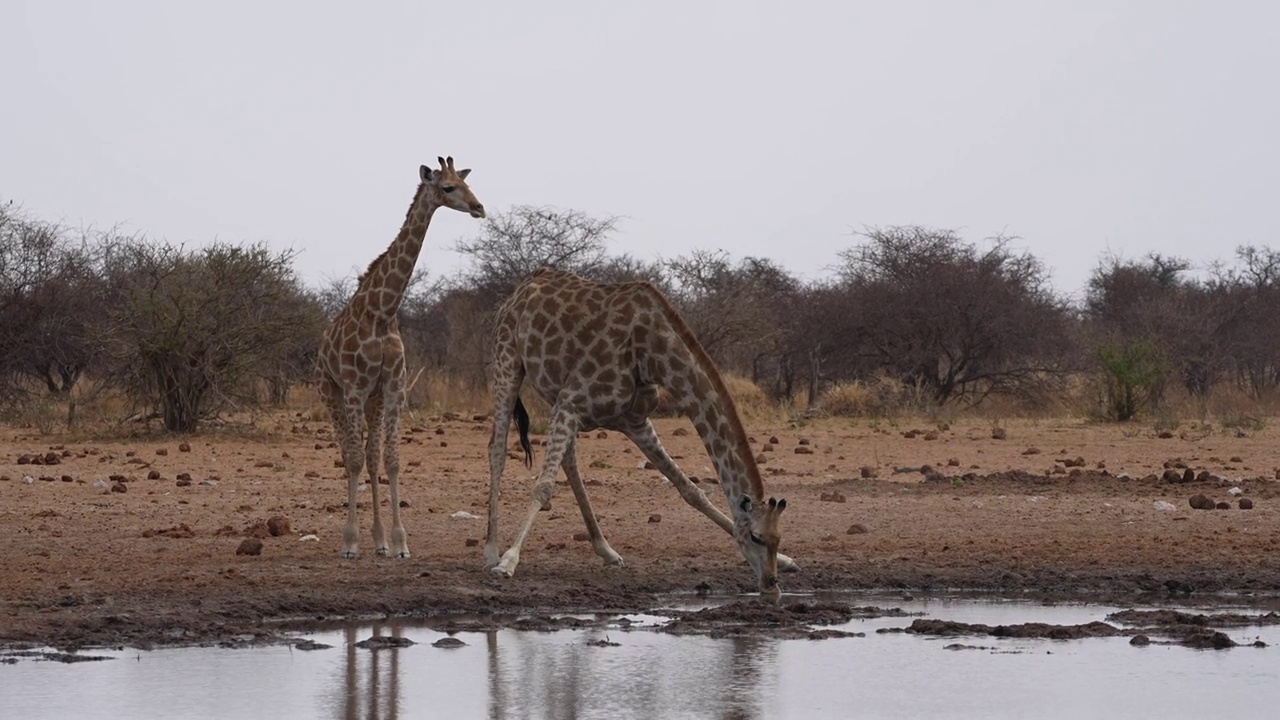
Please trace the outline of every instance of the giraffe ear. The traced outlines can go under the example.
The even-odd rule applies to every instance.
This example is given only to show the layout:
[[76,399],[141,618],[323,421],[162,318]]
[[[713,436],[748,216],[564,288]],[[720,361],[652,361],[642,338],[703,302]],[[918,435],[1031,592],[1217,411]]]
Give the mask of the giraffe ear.
[[466,168],[456,172],[460,178],[465,180],[471,171],[471,168]]
[[420,180],[423,182],[430,182],[432,177],[432,171],[429,167],[425,165],[420,165]]

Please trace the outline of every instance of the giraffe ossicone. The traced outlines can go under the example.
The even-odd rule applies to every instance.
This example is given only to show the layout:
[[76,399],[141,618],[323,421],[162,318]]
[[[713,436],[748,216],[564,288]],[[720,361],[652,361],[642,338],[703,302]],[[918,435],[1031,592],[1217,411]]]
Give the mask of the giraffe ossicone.
[[[780,540],[778,521],[787,501],[764,497],[763,483],[735,405],[712,361],[679,314],[652,284],[644,281],[601,284],[555,268],[538,269],[518,287],[497,312],[493,356],[493,424],[489,447],[490,485],[485,565],[498,574],[512,576],[538,511],[549,504],[558,471],[562,466],[585,522],[594,551],[608,564],[621,565],[624,561],[602,536],[576,462],[576,439],[580,431],[601,428],[624,433],[679,492],[682,498],[730,534],[755,572],[761,594],[775,601],[781,594],[776,572],[800,569],[790,558],[777,552]],[[552,406],[544,457],[527,514],[510,548],[499,557],[497,542],[497,514],[510,422],[514,417],[527,462],[531,456],[528,414],[518,394],[525,380]],[[649,417],[657,407],[659,386],[667,390],[679,410],[691,420],[713,464],[733,518],[724,515],[679,468],[660,443]]]
[[[377,555],[407,558],[410,554],[400,512],[398,440],[399,424],[405,389],[404,347],[399,332],[397,314],[434,212],[443,206],[483,219],[486,212],[465,182],[469,169],[455,170],[453,157],[440,158],[438,169],[420,166],[420,181],[402,227],[391,245],[367,266],[349,303],[338,313],[321,340],[315,376],[318,392],[332,419],[348,481],[348,512],[342,535],[341,557],[354,559],[358,554],[357,496],[361,471],[367,467],[372,496],[373,540]],[[389,542],[382,522],[378,472],[380,459],[388,480],[392,526]]]

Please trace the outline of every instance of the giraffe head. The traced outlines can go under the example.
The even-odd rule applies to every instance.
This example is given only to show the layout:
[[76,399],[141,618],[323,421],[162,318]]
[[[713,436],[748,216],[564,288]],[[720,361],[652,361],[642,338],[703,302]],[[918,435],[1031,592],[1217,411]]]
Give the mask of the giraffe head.
[[768,499],[767,503],[754,501],[745,494],[735,510],[734,535],[751,567],[757,572],[760,595],[776,602],[782,596],[777,577],[777,552],[780,541],[779,516],[786,507],[786,500]]
[[432,169],[425,165],[420,168],[420,180],[433,192],[438,205],[470,214],[473,218],[485,218],[486,214],[483,206],[476,198],[465,181],[471,171],[469,168],[455,171],[454,160],[451,156],[447,158],[439,157],[440,169]]

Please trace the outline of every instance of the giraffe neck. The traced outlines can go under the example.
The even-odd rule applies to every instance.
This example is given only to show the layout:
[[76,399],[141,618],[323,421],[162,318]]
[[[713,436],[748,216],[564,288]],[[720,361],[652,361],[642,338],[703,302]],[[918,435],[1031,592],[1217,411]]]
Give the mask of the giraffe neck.
[[717,375],[712,375],[699,366],[689,368],[687,386],[689,393],[683,405],[684,412],[690,419],[712,461],[718,479],[730,507],[735,511],[744,496],[751,498],[753,503],[759,503],[763,495],[763,485],[756,462],[732,400]]
[[430,186],[423,182],[419,187],[398,235],[388,248],[372,262],[360,282],[352,304],[363,307],[365,313],[387,320],[395,318],[417,261],[432,217],[438,206]]

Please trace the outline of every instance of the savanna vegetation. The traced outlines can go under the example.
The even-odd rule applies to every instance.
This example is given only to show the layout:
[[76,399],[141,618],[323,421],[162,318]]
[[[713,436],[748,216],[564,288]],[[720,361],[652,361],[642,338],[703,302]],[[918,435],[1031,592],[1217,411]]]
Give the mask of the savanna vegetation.
[[[1155,254],[1141,258],[1101,257],[1080,299],[1054,289],[1045,266],[1010,236],[971,241],[951,230],[912,226],[867,228],[851,237],[830,276],[806,282],[774,260],[702,249],[658,262],[607,252],[618,219],[523,205],[490,215],[476,235],[455,245],[468,261],[465,271],[447,278],[420,267],[401,308],[401,327],[410,356],[411,406],[434,411],[483,412],[489,408],[486,377],[492,312],[522,278],[540,265],[553,265],[603,280],[650,279],[672,298],[725,374],[745,411],[883,417],[904,413],[1074,414],[1114,421],[1214,413],[1225,423],[1249,423],[1266,414],[1280,382],[1280,253],[1266,247],[1240,245],[1232,262],[1197,266],[1187,259]],[[354,289],[354,276],[311,287],[295,273],[292,253],[224,242],[189,247],[108,230],[79,230],[31,216],[11,202],[0,208],[0,408],[9,420],[41,427],[75,426],[89,416],[96,423],[153,422],[172,432],[190,432],[218,414],[282,406],[293,395],[311,401],[309,382],[320,334]]]

